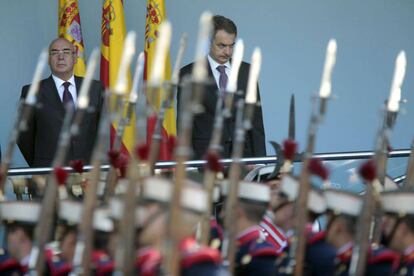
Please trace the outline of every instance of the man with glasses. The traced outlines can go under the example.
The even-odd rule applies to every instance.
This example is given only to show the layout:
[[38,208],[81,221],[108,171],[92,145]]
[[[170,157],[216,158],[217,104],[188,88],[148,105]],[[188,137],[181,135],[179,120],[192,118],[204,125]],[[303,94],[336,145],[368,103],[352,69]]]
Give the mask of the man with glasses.
[[[59,135],[63,122],[66,111],[70,108],[76,112],[77,97],[83,80],[83,78],[74,75],[74,67],[77,55],[75,46],[71,42],[64,38],[57,38],[50,43],[49,50],[49,65],[51,70],[51,74],[48,78],[41,80],[37,97],[38,104],[28,124],[27,130],[21,134],[18,140],[18,145],[26,161],[30,167],[45,167],[50,166],[56,151]],[[101,109],[103,102],[103,85],[98,81],[92,81],[89,93],[90,99],[90,107],[81,124],[79,134],[71,139],[70,143],[70,148],[67,161],[79,159],[89,163],[98,127]],[[25,98],[28,92],[29,84],[22,88],[21,98]]]
[[[213,31],[209,54],[207,54],[209,78],[212,80],[206,85],[203,97],[202,103],[204,107],[204,112],[195,116],[193,123],[193,133],[192,138],[193,158],[198,159],[202,158],[206,151],[212,134],[217,99],[226,88],[231,67],[231,59],[237,35],[237,27],[233,21],[223,16],[217,15],[213,17]],[[251,157],[266,156],[265,143],[265,135],[264,131],[261,106],[257,106],[255,111],[251,130],[247,132],[245,139],[244,152],[244,156]],[[223,157],[230,157],[232,152],[235,122],[235,109],[233,109],[231,118],[225,120],[223,128],[222,149],[221,153]],[[250,65],[242,61],[239,72],[237,88],[243,92],[234,98],[234,104],[241,96],[243,99],[246,91]],[[180,72],[180,81],[187,75],[191,75],[194,63],[191,63],[182,68]],[[177,121],[179,123],[181,95],[181,89],[177,90],[177,108],[178,112]],[[259,90],[257,90],[258,100],[260,102]]]

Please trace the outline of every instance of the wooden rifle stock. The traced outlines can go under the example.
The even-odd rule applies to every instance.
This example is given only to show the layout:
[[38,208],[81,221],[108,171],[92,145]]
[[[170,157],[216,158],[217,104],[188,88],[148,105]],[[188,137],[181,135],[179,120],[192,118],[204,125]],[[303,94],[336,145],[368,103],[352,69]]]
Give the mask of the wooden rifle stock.
[[244,107],[244,100],[240,99],[236,104],[237,108],[236,119],[235,140],[233,146],[232,158],[234,161],[230,164],[229,179],[229,183],[228,188],[229,190],[225,205],[225,228],[223,242],[222,253],[223,257],[227,258],[229,265],[228,270],[230,274],[233,274],[235,269],[235,260],[237,249],[237,244],[236,240],[237,232],[237,226],[235,221],[238,204],[238,190],[241,172],[241,159],[243,155],[244,146],[246,131],[250,129],[255,107],[255,104],[247,104]]
[[[207,193],[207,208],[202,217],[201,224],[201,231],[200,242],[204,245],[208,245],[209,240],[210,228],[210,218],[212,210],[213,195],[214,183],[216,175],[216,172],[212,171],[207,165],[204,172],[203,183],[204,187]],[[214,124],[211,141],[209,146],[208,151],[220,152],[221,136],[222,136],[223,118],[222,105],[223,101],[221,97],[218,97],[216,106],[216,110]]]
[[100,179],[101,172],[100,168],[103,162],[106,158],[105,152],[105,148],[108,138],[109,129],[108,128],[109,122],[108,107],[109,95],[106,93],[101,118],[99,125],[99,130],[92,156],[92,170],[90,176],[90,181],[89,181],[85,191],[82,211],[82,218],[78,226],[77,241],[76,241],[74,257],[72,261],[72,270],[71,275],[90,275],[90,267],[94,236],[93,223],[94,211],[97,204],[97,190]]
[[205,84],[203,83],[188,82],[188,80],[184,80],[183,85],[183,103],[181,113],[181,128],[178,135],[178,145],[175,153],[177,165],[176,166],[176,178],[171,201],[170,212],[168,219],[168,224],[166,244],[166,256],[164,266],[169,275],[179,275],[179,233],[178,233],[181,222],[181,191],[185,185],[186,177],[186,167],[185,162],[187,161],[191,151],[191,143],[190,141],[192,132],[193,116],[198,110],[194,108],[200,104],[200,97],[191,97],[191,91],[196,95],[201,95],[204,89]]
[[172,76],[171,82],[165,82],[164,86],[151,88],[149,89],[154,89],[156,94],[158,89],[165,91],[165,95],[159,111],[158,110],[156,125],[153,133],[152,138],[149,157],[149,163],[152,174],[154,173],[154,166],[158,158],[160,150],[160,144],[162,140],[162,133],[163,123],[165,115],[166,110],[172,107],[173,102],[175,97],[175,92],[178,86],[179,78],[179,71],[182,63],[183,57],[187,44],[187,34],[184,33],[180,40],[180,47],[178,51],[173,71]]
[[299,192],[295,207],[296,221],[296,226],[295,237],[291,246],[290,253],[291,269],[294,265],[294,275],[298,276],[303,274],[306,237],[306,226],[308,219],[308,196],[310,189],[310,173],[308,168],[310,160],[314,151],[314,149],[316,138],[316,133],[318,125],[322,119],[323,115],[326,110],[326,98],[320,98],[320,105],[319,111],[318,115],[314,109],[310,119],[306,149],[303,158],[301,172],[299,180],[300,187],[299,188]]

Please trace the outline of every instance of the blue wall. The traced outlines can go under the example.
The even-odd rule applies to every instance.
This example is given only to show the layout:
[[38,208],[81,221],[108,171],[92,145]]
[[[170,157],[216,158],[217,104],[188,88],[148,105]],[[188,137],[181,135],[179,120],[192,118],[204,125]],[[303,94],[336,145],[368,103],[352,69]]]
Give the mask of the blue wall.
[[[246,47],[245,60],[249,61],[254,46],[261,46],[264,60],[260,80],[261,92],[267,140],[283,140],[287,135],[288,103],[292,92],[296,97],[297,138],[303,150],[311,105],[311,96],[318,92],[327,41],[332,37],[336,38],[338,43],[337,65],[333,77],[333,91],[337,98],[329,103],[327,117],[318,133],[316,152],[359,150],[373,149],[375,135],[381,121],[380,113],[383,102],[388,97],[396,56],[401,49],[406,50],[408,62],[406,79],[403,88],[403,97],[409,101],[403,106],[404,112],[399,116],[391,144],[395,148],[408,148],[413,137],[414,107],[414,72],[411,65],[414,61],[414,38],[412,30],[414,23],[414,1],[406,0],[349,0],[345,1],[329,0],[300,1],[294,0],[277,1],[207,0],[201,1],[177,0],[166,0],[166,9],[174,31],[171,54],[175,57],[180,36],[183,32],[189,33],[189,47],[185,57],[185,64],[193,60],[199,14],[206,9],[233,18],[239,28],[239,37],[244,39]],[[0,29],[2,61],[0,65],[1,86],[0,103],[0,142],[4,150],[10,128],[16,112],[16,104],[22,85],[30,82],[39,52],[57,35],[57,1],[43,0],[3,0],[0,21]],[[81,21],[87,56],[93,48],[100,45],[101,1],[93,0],[80,0]],[[138,50],[142,51],[145,25],[145,0],[125,0],[127,30],[137,30]],[[13,166],[26,166],[17,150]],[[269,146],[268,155],[273,153]]]

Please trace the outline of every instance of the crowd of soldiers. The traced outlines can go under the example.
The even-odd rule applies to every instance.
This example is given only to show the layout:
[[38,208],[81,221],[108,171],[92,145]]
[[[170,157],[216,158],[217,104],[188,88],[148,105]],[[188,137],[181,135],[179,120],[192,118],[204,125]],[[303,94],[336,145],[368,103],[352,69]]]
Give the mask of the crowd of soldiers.
[[[291,138],[283,142],[283,155],[277,154],[271,172],[263,176],[268,167],[256,167],[244,178],[242,171],[244,134],[249,129],[256,102],[236,102],[235,135],[231,165],[225,169],[219,159],[220,137],[210,144],[206,157],[206,166],[198,171],[203,180],[191,180],[186,167],[190,150],[191,120],[199,104],[196,97],[189,97],[184,105],[175,153],[176,165],[170,170],[156,170],[157,141],[153,140],[151,145],[139,143],[127,159],[116,146],[105,155],[105,145],[109,121],[118,119],[118,133],[125,124],[123,100],[119,93],[114,93],[119,108],[111,112],[103,111],[98,135],[92,155],[90,172],[85,172],[82,162],[73,160],[71,169],[64,168],[70,137],[75,135],[87,106],[86,94],[81,93],[77,112],[67,110],[61,132],[61,136],[52,165],[53,169],[47,178],[36,178],[27,183],[14,182],[17,199],[22,199],[21,190],[26,192],[31,200],[5,200],[4,193],[7,169],[10,164],[10,149],[2,163],[0,178],[0,217],[5,229],[5,247],[0,256],[0,275],[243,275],[414,275],[414,192],[409,189],[414,177],[411,168],[414,163],[410,158],[406,182],[401,188],[389,179],[392,189],[385,185],[385,174],[388,143],[387,139],[393,120],[388,120],[378,135],[379,141],[374,158],[361,165],[359,172],[366,185],[365,193],[358,194],[332,188],[322,160],[312,158],[317,126],[325,114],[331,87],[330,76],[335,61],[336,43],[331,40],[328,49],[319,98],[319,107],[311,117],[305,154],[301,155],[302,166],[300,174],[296,176],[292,173],[292,162],[297,159],[296,144]],[[195,72],[183,91],[200,90],[207,83],[202,72]],[[222,107],[217,109],[217,122],[223,119],[228,102],[227,96]],[[27,107],[34,104],[31,97],[22,106],[22,116],[17,120],[24,120]],[[315,186],[311,177],[313,174],[323,179],[323,185]],[[111,167],[105,175],[101,170],[101,166],[107,160]],[[388,119],[399,110],[389,106],[386,115]],[[218,134],[222,125],[216,123],[213,132]],[[90,85],[91,78],[86,77],[83,85]],[[394,84],[392,94],[402,86]],[[12,136],[10,145],[14,145],[17,138]],[[258,79],[253,79],[252,93]],[[159,83],[157,89],[164,87],[165,83]],[[387,103],[394,103],[395,99],[391,97]]]
[[[357,232],[360,226],[359,219],[364,207],[363,196],[351,192],[329,188],[325,190],[312,186],[310,191],[307,210],[296,210],[295,205],[298,198],[299,180],[291,175],[278,174],[262,182],[240,181],[236,214],[231,220],[236,226],[237,249],[234,261],[234,275],[290,275],[294,273],[295,265],[292,246],[295,242],[295,212],[307,212],[305,257],[303,275],[349,275],[354,252],[357,248]],[[178,228],[179,251],[173,253],[178,256],[180,275],[228,275],[228,263],[225,258],[225,242],[223,224],[225,217],[224,207],[229,192],[228,181],[222,180],[215,183],[212,214],[208,219],[209,226],[208,241],[205,245],[201,240],[200,226],[207,208],[207,195],[201,184],[187,179],[182,191],[181,210],[181,222]],[[129,242],[133,248],[131,275],[161,275],[167,271],[165,266],[169,208],[173,192],[174,181],[162,176],[152,176],[143,180],[140,194],[128,223],[133,224],[134,234]],[[365,267],[365,275],[412,275],[414,268],[414,192],[400,189],[395,183],[395,190],[378,193],[378,199],[384,214],[381,219],[382,229],[380,243],[370,243]],[[33,248],[38,243],[34,239],[34,230],[42,215],[40,201],[3,201],[0,206],[2,222],[6,230],[6,246],[0,257],[0,275],[21,275],[28,274]],[[122,240],[122,218],[125,211],[123,201],[125,195],[119,193],[106,202],[102,199],[94,212],[93,223],[93,247],[89,268],[95,275],[109,275],[124,269],[118,265],[117,250]],[[45,248],[45,275],[66,275],[75,271],[76,245],[79,240],[79,226],[83,216],[81,200],[70,191],[68,198],[59,200],[57,215],[53,229],[53,237]],[[260,166],[256,171],[265,169]]]

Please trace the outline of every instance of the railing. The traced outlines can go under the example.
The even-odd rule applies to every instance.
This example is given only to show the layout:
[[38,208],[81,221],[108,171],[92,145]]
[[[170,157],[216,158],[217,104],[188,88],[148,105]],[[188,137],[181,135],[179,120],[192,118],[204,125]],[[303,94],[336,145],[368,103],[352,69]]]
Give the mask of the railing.
[[[353,152],[322,153],[313,154],[315,155],[313,156],[326,161],[355,160],[360,159],[366,159],[371,158],[375,153],[371,151],[355,151]],[[38,175],[42,175],[51,173],[52,168],[14,168],[9,170],[8,174],[9,176]],[[277,160],[277,156],[265,156],[267,157],[251,158],[243,158],[242,162],[246,164],[269,164],[273,163]],[[394,150],[389,153],[389,158],[409,157],[411,151],[408,149],[400,149],[398,150]],[[174,167],[177,163],[174,161],[164,161],[160,162],[157,162],[155,168],[158,169],[168,169]],[[204,160],[193,160],[186,162],[186,167],[190,167],[199,168],[204,166],[207,162]],[[221,163],[226,166],[231,164],[232,159],[222,159]],[[107,171],[109,169],[109,165],[104,165],[100,167],[103,171]],[[87,171],[91,170],[92,166],[85,166],[83,170]],[[301,162],[299,155],[298,158],[293,162]],[[70,170],[69,166],[67,169]],[[401,176],[402,178],[405,176]]]

